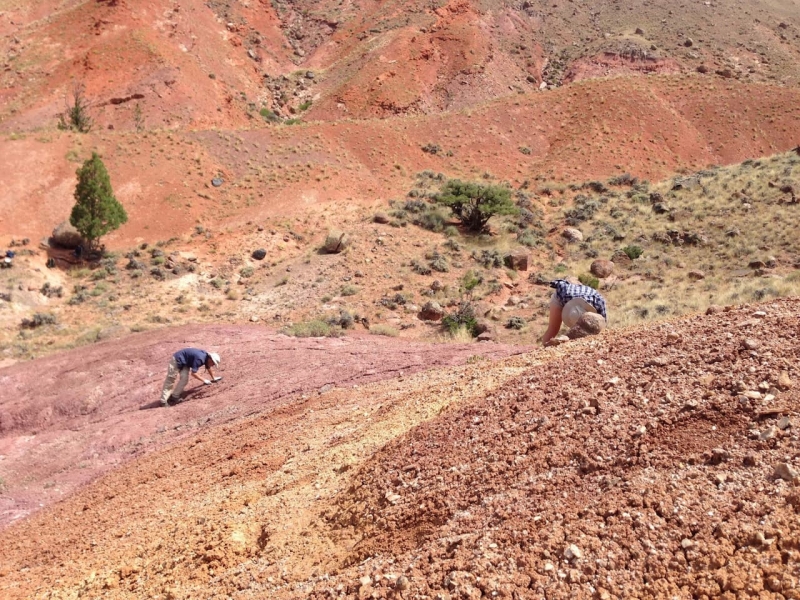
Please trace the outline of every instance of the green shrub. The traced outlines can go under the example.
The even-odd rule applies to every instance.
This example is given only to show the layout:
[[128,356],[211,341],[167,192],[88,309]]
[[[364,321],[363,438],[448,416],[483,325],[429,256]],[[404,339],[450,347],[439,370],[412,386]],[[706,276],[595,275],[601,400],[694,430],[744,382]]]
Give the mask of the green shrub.
[[84,162],[82,167],[78,169],[76,173],[78,181],[74,192],[75,204],[72,209],[69,221],[89,243],[90,247],[95,248],[99,239],[108,232],[115,230],[128,221],[128,217],[124,208],[115,198],[108,173],[103,162],[97,153],[93,152],[91,158]]
[[581,274],[578,279],[582,284],[593,288],[594,289],[598,289],[600,284],[599,279],[590,274]]
[[574,201],[574,207],[565,211],[566,223],[571,226],[576,226],[585,221],[591,220],[596,212],[600,208],[600,203],[596,200],[583,195],[577,195]]
[[473,251],[472,256],[473,259],[485,268],[497,268],[502,267],[504,263],[502,254],[497,249],[492,249],[490,250],[482,250],[479,254],[477,251]]
[[338,337],[342,335],[341,329],[335,326],[331,326],[326,322],[320,319],[317,319],[309,321],[294,323],[285,330],[286,334],[296,337]]
[[348,284],[343,286],[340,291],[340,296],[351,296],[355,295],[359,292],[359,288],[353,285]]
[[462,301],[455,312],[445,315],[442,320],[442,327],[451,335],[457,334],[458,330],[463,327],[474,337],[477,335],[477,321],[472,303],[468,301]]
[[444,229],[446,218],[443,214],[434,208],[435,209],[429,209],[415,215],[412,219],[412,223],[425,229],[435,232],[442,232]]
[[247,267],[243,267],[240,271],[240,276],[243,278],[251,278],[254,273],[254,268],[251,266],[245,266]]
[[299,105],[299,110],[301,111],[305,111],[309,109],[312,105],[313,101],[309,99]]
[[458,219],[471,231],[477,232],[483,230],[492,216],[516,214],[518,209],[511,200],[510,190],[501,186],[451,180],[444,185],[443,191],[433,197],[436,202],[449,208]]
[[458,229],[454,226],[451,225],[446,227],[445,226],[444,233],[446,237],[451,238],[455,237],[459,235]]
[[411,263],[413,271],[418,274],[423,275],[430,275],[432,271],[430,267],[416,259],[414,259]]
[[506,322],[505,327],[509,329],[521,330],[525,326],[526,322],[522,317],[517,316],[513,316]]
[[644,250],[640,246],[636,245],[629,245],[621,249],[631,260],[635,260],[639,258],[643,254]]

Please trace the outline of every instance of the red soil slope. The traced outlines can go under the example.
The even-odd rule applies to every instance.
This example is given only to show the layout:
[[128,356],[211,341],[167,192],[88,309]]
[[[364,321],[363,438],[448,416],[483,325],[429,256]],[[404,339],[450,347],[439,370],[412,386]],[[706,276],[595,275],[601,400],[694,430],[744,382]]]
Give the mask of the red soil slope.
[[[458,364],[479,351],[474,345],[405,343],[380,336],[354,335],[336,339],[296,339],[253,326],[188,326],[133,336],[64,353],[0,370],[0,457],[4,491],[0,504],[0,527],[23,517],[44,505],[69,495],[78,487],[135,456],[146,454],[182,437],[249,414],[275,408],[289,401],[296,401],[298,395],[336,387],[348,387],[437,366]],[[225,383],[209,388],[190,378],[186,403],[165,410],[159,403],[161,388],[171,354],[186,345],[216,350],[224,359],[221,371]],[[505,356],[524,349],[494,345],[479,348],[482,356]]]
[[[463,395],[470,381],[496,379],[511,363],[480,363],[451,380],[415,378],[326,395],[198,433],[167,451],[133,461],[57,505],[16,524],[0,535],[0,590],[8,598],[66,596],[137,598],[473,598],[490,597],[611,598],[724,597],[797,598],[800,579],[800,478],[787,482],[800,468],[800,442],[797,434],[800,300],[791,299],[685,319],[628,332],[618,332],[539,354],[546,361],[510,378],[488,395]],[[462,396],[458,404],[383,446],[356,468],[346,461],[360,435],[409,418],[443,393]],[[416,402],[395,405],[413,386],[420,386]]]
[[[603,179],[626,170],[642,178],[657,179],[680,169],[734,162],[787,149],[797,144],[796,134],[800,129],[800,90],[777,87],[728,83],[718,78],[654,76],[650,79],[632,78],[586,81],[553,91],[498,101],[477,109],[431,116],[273,127],[234,131],[160,132],[145,134],[106,132],[82,136],[54,133],[0,141],[0,147],[10,168],[0,171],[0,184],[6,192],[0,199],[0,234],[40,238],[67,217],[73,204],[74,168],[95,149],[103,154],[118,197],[129,211],[130,222],[107,239],[110,245],[121,248],[141,238],[151,242],[184,233],[198,221],[209,226],[305,211],[308,207],[330,202],[370,204],[406,194],[416,173],[428,168],[452,177],[479,178],[487,172],[518,187],[525,181]],[[227,181],[221,188],[212,188],[209,180],[220,173]],[[433,143],[442,149],[437,156],[421,151],[422,146]]]

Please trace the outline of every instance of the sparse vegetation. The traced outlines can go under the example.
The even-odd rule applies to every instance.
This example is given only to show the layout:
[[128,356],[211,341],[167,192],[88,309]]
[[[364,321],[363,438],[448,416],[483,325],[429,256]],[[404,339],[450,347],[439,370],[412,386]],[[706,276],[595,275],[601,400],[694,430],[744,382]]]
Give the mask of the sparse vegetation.
[[59,116],[59,121],[58,125],[59,129],[76,131],[80,133],[88,133],[92,128],[94,124],[91,116],[89,110],[90,105],[85,95],[85,86],[81,83],[75,83],[72,90],[71,99],[66,99],[66,108]]
[[594,289],[599,289],[600,282],[598,278],[588,273],[585,273],[578,276],[578,278],[581,284],[588,286]]
[[289,335],[296,337],[340,337],[343,333],[339,327],[332,326],[325,321],[320,319],[300,322],[291,325],[284,331]]
[[500,186],[450,180],[445,185],[442,191],[434,197],[436,202],[449,208],[453,213],[470,231],[477,232],[483,230],[488,222],[493,216],[515,214],[518,210],[510,198],[510,189]]

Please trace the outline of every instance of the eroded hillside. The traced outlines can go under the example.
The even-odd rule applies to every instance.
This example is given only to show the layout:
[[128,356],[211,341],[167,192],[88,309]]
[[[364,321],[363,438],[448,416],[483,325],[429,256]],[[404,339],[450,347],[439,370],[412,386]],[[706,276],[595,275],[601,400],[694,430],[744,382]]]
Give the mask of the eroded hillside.
[[798,300],[778,300],[621,332],[494,363],[476,357],[465,367],[424,373],[352,389],[338,389],[194,433],[168,450],[132,461],[61,502],[3,531],[1,590],[9,598],[115,597],[458,598],[528,595],[562,598],[669,597],[673,596],[795,598],[798,585],[798,436]]

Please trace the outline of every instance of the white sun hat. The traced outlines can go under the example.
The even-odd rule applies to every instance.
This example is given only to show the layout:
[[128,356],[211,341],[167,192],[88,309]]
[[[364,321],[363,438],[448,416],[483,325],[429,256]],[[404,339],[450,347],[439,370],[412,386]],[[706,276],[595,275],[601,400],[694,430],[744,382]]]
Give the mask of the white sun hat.
[[589,312],[597,313],[597,310],[585,300],[581,298],[574,298],[565,304],[562,310],[562,321],[567,327],[572,328],[584,313]]
[[220,358],[219,354],[215,353],[210,353],[208,354],[212,361],[214,365],[214,366],[218,366],[220,363]]

